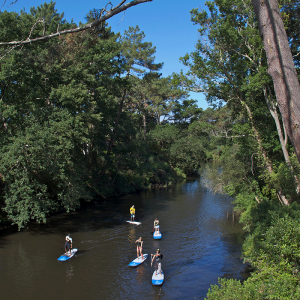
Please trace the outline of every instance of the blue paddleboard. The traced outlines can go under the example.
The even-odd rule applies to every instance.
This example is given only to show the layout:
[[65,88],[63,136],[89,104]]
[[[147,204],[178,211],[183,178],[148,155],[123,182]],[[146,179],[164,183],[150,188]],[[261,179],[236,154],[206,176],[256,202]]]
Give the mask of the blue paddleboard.
[[73,257],[78,250],[79,249],[74,248],[76,249],[72,249],[71,251],[71,255],[65,254],[61,255],[58,259],[58,261],[64,261],[68,260]]
[[155,285],[162,285],[164,280],[164,274],[162,270],[161,271],[161,275],[158,270],[157,275],[155,275],[156,271],[155,270],[152,276],[152,284]]
[[148,255],[149,254],[143,254],[143,260],[141,256],[138,258],[137,258],[130,263],[129,264],[130,267],[135,267],[141,264],[147,259]]
[[160,231],[158,232],[154,232],[153,234],[153,238],[156,239],[161,239],[162,237],[162,235]]

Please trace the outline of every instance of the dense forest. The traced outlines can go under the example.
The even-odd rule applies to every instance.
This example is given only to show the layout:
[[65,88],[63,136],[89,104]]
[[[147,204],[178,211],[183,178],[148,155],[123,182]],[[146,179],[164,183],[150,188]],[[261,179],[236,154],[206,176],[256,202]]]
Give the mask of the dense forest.
[[[253,273],[245,282],[220,278],[219,285],[212,286],[207,295],[207,299],[300,299],[300,175],[300,167],[294,142],[283,117],[274,81],[270,74],[270,66],[259,29],[259,23],[250,0],[217,0],[206,3],[207,10],[192,9],[191,21],[198,26],[200,37],[194,51],[180,58],[183,64],[189,67],[189,72],[163,77],[160,72],[164,62],[155,62],[155,48],[138,26],[129,28],[124,33],[115,33],[103,22],[87,30],[67,34],[24,45],[12,46],[4,43],[0,48],[0,186],[1,224],[17,224],[21,229],[31,221],[46,222],[46,217],[57,212],[77,210],[82,202],[130,193],[152,187],[164,187],[183,180],[186,176],[195,175],[204,161],[219,161],[221,168],[217,173],[207,167],[207,173],[214,191],[234,197],[235,211],[239,214],[246,236],[243,246],[243,259],[253,267]],[[49,35],[55,31],[76,28],[76,24],[68,22],[56,11],[54,2],[50,2],[31,9],[30,13],[10,13],[6,11],[0,13],[0,42],[27,40],[29,32],[31,38]],[[280,11],[298,78],[300,73],[300,43],[299,34],[300,0],[282,3]],[[189,99],[189,91],[204,92],[211,107],[205,110],[197,107],[197,101]],[[99,11],[94,10],[87,15],[86,20],[89,24],[99,18]]]

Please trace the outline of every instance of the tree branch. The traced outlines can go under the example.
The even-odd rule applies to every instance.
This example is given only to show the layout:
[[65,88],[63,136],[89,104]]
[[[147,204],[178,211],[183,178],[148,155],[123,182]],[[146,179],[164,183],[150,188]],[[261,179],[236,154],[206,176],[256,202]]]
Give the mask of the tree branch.
[[31,32],[30,34],[26,40],[17,41],[5,42],[0,42],[0,46],[8,45],[13,46],[15,46],[22,45],[49,39],[61,35],[78,32],[86,30],[94,27],[100,24],[115,15],[121,12],[126,10],[131,7],[139,4],[148,2],[152,2],[154,0],[134,0],[126,4],[123,4],[127,1],[126,0],[122,0],[116,7],[112,8],[108,11],[105,8],[102,10],[107,12],[104,16],[101,16],[96,20],[84,26],[57,32],[56,33],[45,36],[39,37],[32,39],[30,39]]
[[[9,7],[16,3],[18,0],[14,0],[14,1],[10,3]],[[0,8],[0,13],[2,8],[6,3],[6,0],[4,0],[4,1],[1,7]]]

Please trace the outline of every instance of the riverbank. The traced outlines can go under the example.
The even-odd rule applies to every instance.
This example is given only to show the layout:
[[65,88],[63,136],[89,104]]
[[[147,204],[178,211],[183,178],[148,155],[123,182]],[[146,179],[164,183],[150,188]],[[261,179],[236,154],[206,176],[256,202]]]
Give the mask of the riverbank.
[[[182,182],[186,179],[186,175],[179,169],[170,167],[162,163],[161,167],[166,166],[167,168],[158,169],[150,175],[144,176],[136,176],[139,174],[132,174],[127,177],[121,173],[115,181],[115,184],[111,184],[109,180],[99,181],[97,186],[95,181],[93,186],[87,184],[87,189],[85,193],[89,196],[85,198],[80,198],[77,204],[71,211],[79,211],[83,203],[93,201],[102,201],[114,197],[118,197],[131,194],[150,189],[154,189],[167,188],[177,183]],[[0,190],[0,203],[2,207],[0,214],[0,228],[6,228],[11,225],[12,221],[7,218],[7,214],[2,210],[5,208],[4,197],[4,184],[2,181],[2,190]],[[57,208],[49,211],[44,217],[47,217],[62,213],[66,211],[63,207]]]

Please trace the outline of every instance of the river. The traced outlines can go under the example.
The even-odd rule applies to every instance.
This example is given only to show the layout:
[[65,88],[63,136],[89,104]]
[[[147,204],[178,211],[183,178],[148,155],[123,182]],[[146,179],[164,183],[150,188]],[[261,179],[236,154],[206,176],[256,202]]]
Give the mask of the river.
[[[212,193],[202,185],[200,179],[192,179],[167,189],[152,190],[96,203],[87,204],[78,212],[61,214],[47,219],[47,224],[32,224],[27,228],[18,232],[13,228],[0,230],[0,299],[20,300],[89,299],[204,299],[211,284],[216,284],[218,277],[223,277],[241,279],[245,278],[245,267],[240,259],[243,236],[241,226],[232,220],[232,207],[231,200],[228,196]],[[153,254],[158,247],[164,255],[162,266],[166,279],[162,286],[152,286],[151,279],[154,269],[150,265],[150,258],[135,269],[127,266],[136,256],[135,240],[140,236],[144,237],[144,253]],[[67,233],[71,233],[74,248],[78,248],[78,254],[68,261],[60,262],[56,260],[64,251],[64,238]],[[154,218],[160,219],[162,240],[154,240],[151,234]],[[136,220],[142,222],[141,226],[132,225],[124,222],[130,218],[129,209],[134,204],[136,209]]]

